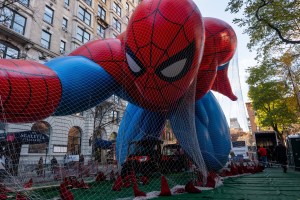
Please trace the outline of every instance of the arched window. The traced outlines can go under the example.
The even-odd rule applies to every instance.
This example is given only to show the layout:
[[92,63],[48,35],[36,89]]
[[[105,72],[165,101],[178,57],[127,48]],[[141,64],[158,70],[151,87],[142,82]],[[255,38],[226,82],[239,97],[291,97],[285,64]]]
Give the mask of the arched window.
[[19,52],[20,52],[18,48],[14,46],[9,43],[0,40],[0,58],[12,59],[16,59],[19,58]]
[[[39,121],[39,122],[34,123],[31,129],[32,131],[36,131],[40,133],[46,134],[46,135],[50,136],[50,133],[51,127],[47,122],[43,121]],[[46,152],[47,146],[48,148],[48,143],[44,143],[40,144],[30,144],[29,146],[28,153],[41,153],[45,154]]]
[[67,150],[68,154],[75,155],[79,155],[81,152],[81,136],[82,132],[80,128],[80,127],[73,126],[69,131],[68,136],[68,145]]

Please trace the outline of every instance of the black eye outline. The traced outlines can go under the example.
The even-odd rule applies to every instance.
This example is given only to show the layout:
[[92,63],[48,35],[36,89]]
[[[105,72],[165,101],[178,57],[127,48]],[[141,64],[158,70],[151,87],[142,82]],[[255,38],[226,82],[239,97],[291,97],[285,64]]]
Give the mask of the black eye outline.
[[[146,70],[142,63],[141,62],[132,51],[132,50],[126,45],[125,49],[126,57],[129,69],[133,75],[137,77],[143,75],[146,71]],[[135,65],[141,69],[137,72],[132,69],[132,66]],[[130,62],[131,60],[135,63]],[[128,58],[129,56],[129,60]]]
[[[194,58],[195,46],[195,41],[193,41],[190,45],[167,60],[162,63],[155,71],[155,74],[161,79],[167,82],[173,82],[178,80],[184,76],[189,70],[190,69]],[[165,76],[162,72],[164,70],[168,68],[168,67],[172,67],[172,65],[184,59],[186,59],[185,64],[181,71],[176,76],[170,77]]]

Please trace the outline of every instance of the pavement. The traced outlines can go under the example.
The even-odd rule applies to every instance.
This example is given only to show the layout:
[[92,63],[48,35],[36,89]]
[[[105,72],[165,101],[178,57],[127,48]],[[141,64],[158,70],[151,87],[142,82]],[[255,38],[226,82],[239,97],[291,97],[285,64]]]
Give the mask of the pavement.
[[283,170],[279,167],[273,167],[271,168],[266,168],[262,173],[242,175],[238,177],[226,178],[223,183],[223,185],[215,189],[211,190],[203,191],[199,194],[184,194],[176,196],[172,196],[172,198],[159,197],[158,200],[169,199],[176,200],[180,199],[184,200],[189,199],[202,199],[225,200],[300,200],[300,172],[293,169],[288,169],[287,173],[283,173]]
[[[158,200],[162,200],[166,199],[170,200],[183,199],[203,199],[226,200],[300,200],[300,172],[290,168],[288,169],[287,173],[283,173],[283,170],[279,167],[274,167],[266,168],[263,173],[251,174],[246,174],[235,177],[224,178],[223,185],[211,190],[203,190],[202,193],[196,194],[190,194],[186,193],[169,197],[158,197]],[[92,189],[82,191],[80,190],[72,190],[72,191],[78,200],[85,199],[93,200],[94,199],[133,199],[132,192],[132,188],[128,188],[124,189],[120,192],[112,192],[111,189],[113,183],[109,181],[101,183],[94,183],[95,176],[84,178],[86,182],[91,182]],[[40,177],[35,176],[33,179],[33,188],[29,190],[37,194],[39,190],[41,194],[45,194],[46,197],[50,191],[54,192],[54,194],[49,194],[49,198],[40,197],[36,199],[54,199],[55,196],[59,196],[58,189],[53,188],[54,185],[58,186],[61,181],[55,181],[53,178],[53,174],[49,171],[44,176]],[[28,181],[28,177],[21,181],[20,177],[10,177],[5,180],[7,184],[10,184],[14,189],[23,190],[24,183]],[[182,185],[187,181],[182,179],[182,175],[178,174],[178,178],[167,176],[170,187],[172,187],[177,184]],[[157,183],[147,186],[139,186],[143,191],[148,192],[155,190],[159,190],[160,186],[159,178]],[[98,166],[103,171],[109,173],[113,166]],[[35,172],[28,172],[28,175]]]

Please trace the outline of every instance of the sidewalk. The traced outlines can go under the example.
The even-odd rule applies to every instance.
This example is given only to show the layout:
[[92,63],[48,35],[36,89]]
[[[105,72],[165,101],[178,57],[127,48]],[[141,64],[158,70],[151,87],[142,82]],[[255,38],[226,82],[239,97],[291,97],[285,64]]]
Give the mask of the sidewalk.
[[23,190],[23,185],[31,179],[33,180],[33,189],[39,188],[43,188],[49,186],[58,186],[62,181],[64,176],[74,175],[78,178],[82,178],[86,181],[92,181],[94,180],[97,173],[101,171],[106,175],[110,175],[108,174],[112,171],[110,170],[118,171],[117,166],[113,165],[103,165],[99,164],[97,168],[89,172],[89,176],[86,176],[86,174],[82,174],[82,176],[78,175],[82,172],[82,170],[70,168],[67,170],[71,171],[65,175],[61,174],[65,172],[58,172],[59,177],[58,175],[57,177],[57,174],[52,172],[50,168],[45,168],[45,170],[42,175],[38,176],[36,170],[34,170],[34,167],[29,167],[27,166],[25,170],[19,171],[19,175],[18,176],[6,175],[5,179],[4,177],[1,183],[7,186],[8,187],[13,188],[17,190]]

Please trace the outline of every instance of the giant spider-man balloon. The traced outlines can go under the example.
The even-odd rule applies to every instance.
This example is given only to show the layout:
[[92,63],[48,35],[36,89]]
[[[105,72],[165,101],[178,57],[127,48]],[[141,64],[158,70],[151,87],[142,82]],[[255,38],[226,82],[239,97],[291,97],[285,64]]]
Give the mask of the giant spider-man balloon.
[[[116,39],[97,40],[89,42],[72,52],[69,56],[57,58],[43,64],[31,61],[17,60],[0,60],[0,93],[1,101],[0,112],[0,120],[15,123],[31,122],[51,116],[66,115],[86,110],[95,106],[115,94],[129,102],[119,130],[117,141],[117,155],[119,162],[123,163],[126,157],[128,142],[142,139],[149,136],[159,138],[162,132],[166,119],[170,119],[174,134],[186,152],[199,165],[199,157],[203,157],[207,167],[213,170],[222,168],[227,159],[230,148],[229,129],[223,113],[210,90],[215,90],[234,100],[237,99],[232,93],[227,76],[228,63],[233,56],[236,46],[236,35],[230,26],[223,21],[213,18],[202,18],[199,10],[192,0],[143,0],[136,9],[129,22],[127,30]],[[186,105],[190,105],[193,110],[193,123],[196,130],[192,131],[186,121],[190,114]]]

